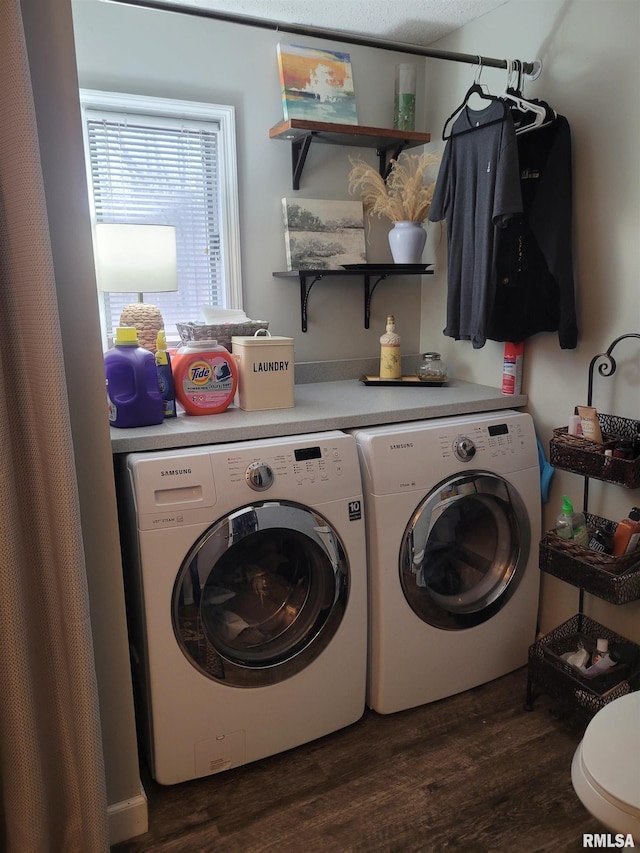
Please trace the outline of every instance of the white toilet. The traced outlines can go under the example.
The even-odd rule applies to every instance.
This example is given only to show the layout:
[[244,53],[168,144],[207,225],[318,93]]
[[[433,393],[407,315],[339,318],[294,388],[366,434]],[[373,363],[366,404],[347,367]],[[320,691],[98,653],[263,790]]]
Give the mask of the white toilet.
[[640,842],[640,692],[632,692],[613,701],[597,713],[590,722],[575,753],[572,764],[572,782],[576,793],[587,810],[606,827],[616,833],[631,834],[636,843]]

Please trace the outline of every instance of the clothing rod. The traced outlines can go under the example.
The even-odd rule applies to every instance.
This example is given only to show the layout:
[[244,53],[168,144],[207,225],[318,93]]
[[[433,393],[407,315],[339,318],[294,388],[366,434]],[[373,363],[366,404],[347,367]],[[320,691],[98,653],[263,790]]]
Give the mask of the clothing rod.
[[[414,44],[362,36],[342,30],[333,30],[299,24],[292,24],[271,20],[207,9],[202,7],[189,7],[159,0],[106,0],[118,4],[171,12],[293,34],[309,36],[416,55],[489,67],[508,69],[507,60],[462,53],[438,50]],[[521,62],[522,72],[531,79],[535,79],[541,74],[542,66],[541,60],[537,59],[532,62]]]

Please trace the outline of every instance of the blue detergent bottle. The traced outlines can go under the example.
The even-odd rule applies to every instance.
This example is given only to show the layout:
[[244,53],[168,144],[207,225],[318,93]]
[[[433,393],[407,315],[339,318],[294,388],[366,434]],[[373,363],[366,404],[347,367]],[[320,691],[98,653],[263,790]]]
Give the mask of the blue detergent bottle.
[[109,420],[112,427],[127,428],[152,425],[162,423],[164,418],[164,406],[159,387],[155,358],[151,352],[139,346],[137,332],[134,327],[118,327],[115,331],[114,347],[105,353],[104,360],[107,389]]
[[166,337],[164,329],[157,331],[155,359],[160,393],[163,400],[165,418],[172,418],[177,416],[175,392],[175,388],[171,364],[171,359],[167,347]]

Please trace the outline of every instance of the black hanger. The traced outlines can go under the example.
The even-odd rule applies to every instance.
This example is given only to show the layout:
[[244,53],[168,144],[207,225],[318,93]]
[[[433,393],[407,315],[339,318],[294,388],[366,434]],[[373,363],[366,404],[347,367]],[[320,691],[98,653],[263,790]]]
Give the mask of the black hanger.
[[[481,85],[476,81],[468,90],[461,105],[447,118],[443,127],[442,138],[445,141],[450,138],[455,137],[487,127],[495,124],[502,123],[507,117],[509,110],[507,104],[499,97],[484,91]],[[469,99],[473,94],[477,94],[482,98],[491,102],[500,102],[503,108],[503,113],[501,117],[482,124],[477,125],[455,133],[446,133],[447,127],[467,105]]]

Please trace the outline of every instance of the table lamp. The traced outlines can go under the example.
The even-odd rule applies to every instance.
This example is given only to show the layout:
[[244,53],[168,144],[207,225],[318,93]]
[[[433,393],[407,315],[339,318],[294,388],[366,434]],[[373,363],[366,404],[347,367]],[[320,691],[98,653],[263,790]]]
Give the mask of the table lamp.
[[159,225],[96,223],[96,271],[98,288],[102,291],[124,293],[137,292],[139,302],[128,305],[123,309],[120,319],[120,326],[133,326],[137,329],[140,345],[155,353],[157,332],[164,327],[162,315],[157,306],[143,302],[143,293],[177,291],[176,232],[175,226]]

